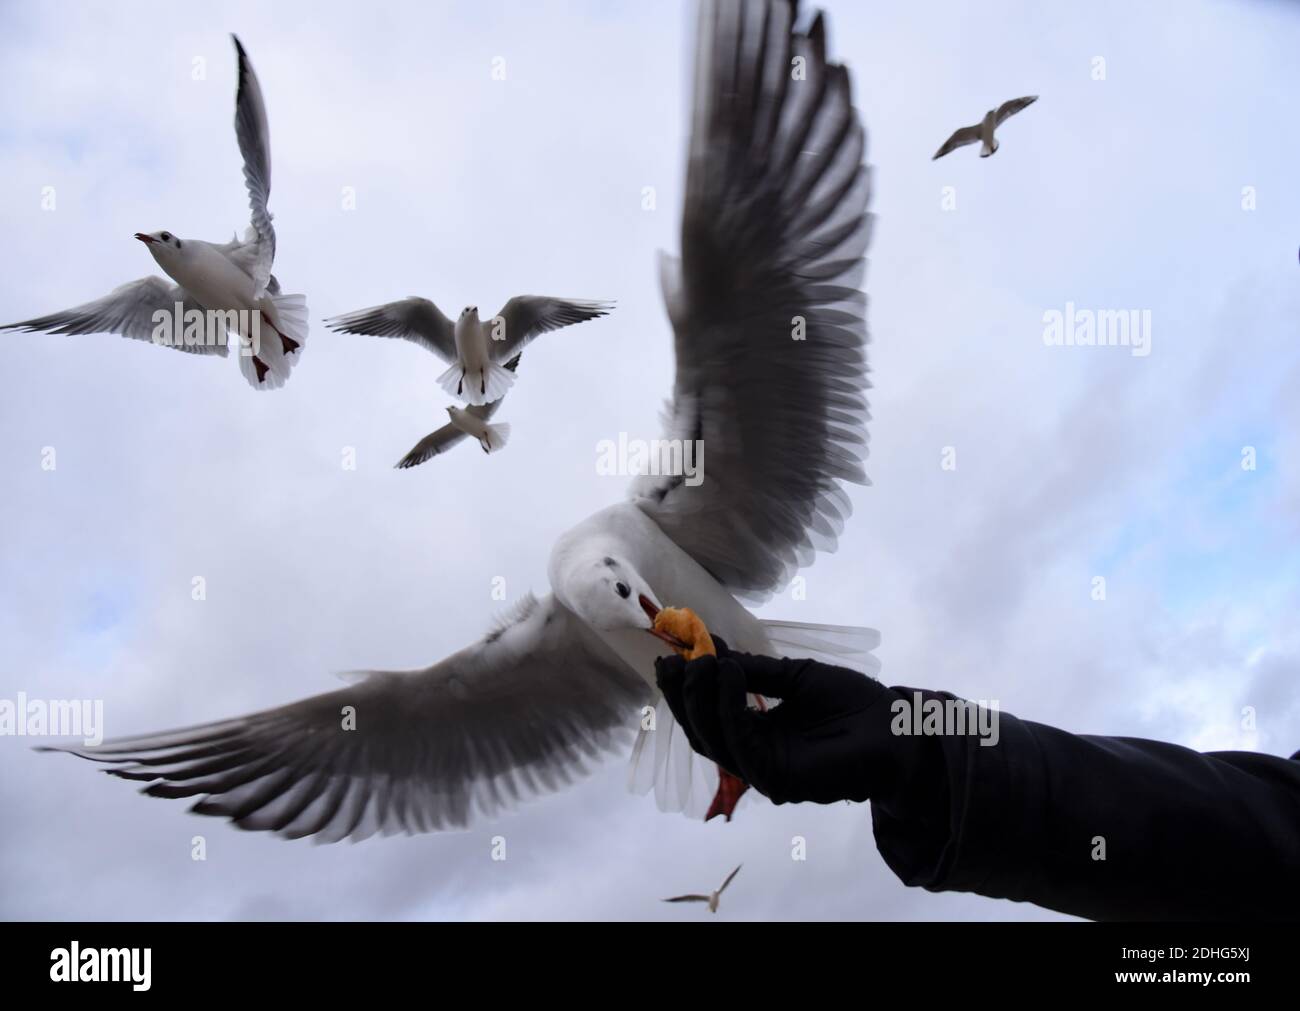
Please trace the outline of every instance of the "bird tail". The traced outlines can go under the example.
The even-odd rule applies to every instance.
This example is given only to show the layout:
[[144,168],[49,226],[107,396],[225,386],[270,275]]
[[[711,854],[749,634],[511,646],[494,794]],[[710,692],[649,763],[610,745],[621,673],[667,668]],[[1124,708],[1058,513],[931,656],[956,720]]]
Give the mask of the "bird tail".
[[439,385],[448,393],[463,400],[470,405],[483,405],[495,402],[505,395],[515,381],[514,372],[494,362],[488,364],[480,371],[469,372],[457,361],[438,378]]
[[252,333],[241,333],[237,335],[236,353],[241,373],[255,390],[274,390],[283,386],[288,373],[278,341],[274,338],[275,332],[264,313]]
[[275,318],[275,325],[279,332],[284,357],[291,367],[300,359],[308,334],[309,322],[308,309],[305,294],[278,294],[272,297]]
[[503,449],[506,445],[510,435],[511,427],[509,423],[498,424],[486,426],[484,436],[479,440],[484,452],[489,454]]
[[239,363],[241,372],[255,389],[276,389],[283,386],[293,368],[301,358],[308,331],[308,310],[305,296],[300,294],[265,295],[260,304],[261,321],[256,339],[243,335],[239,348]]
[[283,374],[286,381],[290,372],[301,359],[307,338],[309,325],[308,309],[305,294],[277,294],[270,297],[271,303],[270,321],[272,325],[271,339],[280,353]]
[[653,790],[659,811],[681,813],[693,819],[702,819],[716,791],[718,780],[717,766],[693,751],[682,729],[675,721],[666,699],[660,696],[648,726],[644,719],[629,762],[628,790],[641,796]]
[[824,663],[852,668],[874,678],[881,671],[881,662],[872,652],[880,645],[881,637],[879,631],[868,627],[828,625],[766,620],[761,623],[775,654],[800,658],[808,657]]

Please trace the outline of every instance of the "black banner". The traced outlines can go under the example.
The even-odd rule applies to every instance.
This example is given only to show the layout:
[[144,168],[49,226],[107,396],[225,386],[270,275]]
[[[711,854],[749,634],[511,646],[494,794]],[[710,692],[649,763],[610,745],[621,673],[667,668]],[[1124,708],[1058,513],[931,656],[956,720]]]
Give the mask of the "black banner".
[[692,930],[681,925],[613,924],[95,923],[9,923],[1,926],[0,969],[11,993],[96,1000],[111,995],[147,999],[149,995],[219,997],[271,993],[307,997],[377,996],[376,986],[426,988],[451,995],[467,988],[497,998],[517,992],[537,1000],[540,988],[597,985],[608,996],[611,986],[646,993],[656,979],[689,994],[720,988],[730,996],[769,985],[772,973],[817,985],[877,985],[923,998],[947,993],[1016,995],[1168,990],[1171,996],[1206,990],[1228,999],[1241,992],[1294,995],[1298,972],[1292,926],[1197,924],[979,923],[711,924]]

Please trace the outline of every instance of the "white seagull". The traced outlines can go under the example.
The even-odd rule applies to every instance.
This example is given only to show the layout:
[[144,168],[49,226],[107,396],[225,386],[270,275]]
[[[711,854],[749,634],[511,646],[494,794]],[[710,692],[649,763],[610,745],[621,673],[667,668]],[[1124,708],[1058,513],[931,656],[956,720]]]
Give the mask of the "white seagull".
[[251,211],[251,222],[244,239],[222,244],[182,238],[168,231],[135,234],[174,284],[153,275],[122,285],[105,297],[71,309],[0,328],[59,334],[114,333],[200,355],[228,356],[230,334],[236,334],[240,369],[254,389],[281,387],[300,356],[307,336],[308,314],[304,295],[283,293],[272,270],[277,240],[267,207],[271,178],[269,131],[260,86],[238,37],[232,37],[239,58],[235,124]]
[[[485,453],[493,453],[506,446],[510,432],[510,425],[506,423],[493,425],[488,423],[503,402],[504,397],[486,405],[473,406],[463,409],[452,406],[447,408],[450,421],[417,443],[397,465],[397,469],[407,469],[423,464],[434,456],[445,452],[468,437],[475,438]],[[504,366],[513,373],[517,368],[521,355],[517,355]]]
[[[870,629],[760,621],[737,598],[762,601],[823,550],[833,549],[851,507],[842,485],[867,482],[861,464],[867,450],[865,295],[860,291],[871,228],[864,130],[853,106],[848,72],[827,60],[825,24],[820,13],[800,32],[790,0],[707,0],[701,6],[680,262],[664,258],[660,270],[678,358],[668,421],[670,438],[700,439],[709,449],[702,483],[677,476],[640,477],[629,500],[597,512],[558,538],[549,562],[550,595],[524,598],[485,638],[422,670],[366,673],[351,685],[286,706],[207,725],[62,750],[108,764],[113,775],[142,782],[147,795],[197,799],[193,812],[230,818],[238,827],[324,841],[459,827],[509,808],[526,795],[560,789],[605,753],[632,745],[632,787],[654,791],[660,808],[702,814],[719,782],[715,767],[695,755],[654,686],[654,661],[665,649],[649,631],[661,603],[687,605],[734,648],[755,653],[815,657],[876,673],[878,633]],[[807,72],[793,81],[789,69],[797,57]]]
[[661,901],[671,903],[702,902],[707,904],[710,914],[718,911],[721,895],[736,876],[743,865],[738,865],[726,878],[719,888],[707,895],[695,894],[690,894],[668,898]]
[[326,320],[327,327],[339,332],[406,339],[428,349],[450,366],[437,380],[444,390],[476,407],[499,400],[514,383],[514,374],[500,363],[516,355],[534,336],[607,315],[612,307],[609,303],[523,295],[510,299],[494,318],[480,321],[476,305],[464,308],[454,324],[429,299],[413,296],[399,301],[348,313]]
[[980,157],[989,157],[997,151],[1000,145],[994,134],[996,128],[1010,117],[1026,108],[1037,100],[1038,96],[1028,96],[1007,101],[995,109],[989,110],[979,124],[958,129],[941,147],[931,159],[936,160],[956,149],[977,142],[982,142]]

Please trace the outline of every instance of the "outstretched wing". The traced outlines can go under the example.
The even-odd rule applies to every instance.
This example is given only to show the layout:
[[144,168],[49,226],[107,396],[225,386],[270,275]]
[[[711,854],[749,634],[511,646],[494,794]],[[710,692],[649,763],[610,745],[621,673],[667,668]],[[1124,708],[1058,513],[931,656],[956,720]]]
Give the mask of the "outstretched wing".
[[805,33],[794,29],[794,5],[786,0],[717,0],[701,4],[694,112],[682,229],[682,262],[662,264],[664,292],[675,333],[677,372],[668,421],[668,438],[695,441],[702,447],[702,481],[646,476],[633,483],[632,496],[662,529],[734,593],[759,600],[783,584],[818,549],[831,550],[851,508],[841,482],[866,483],[861,463],[867,449],[865,297],[860,290],[870,232],[870,176],[863,162],[865,140],[844,66],[827,63],[825,26],[820,12]]
[[587,764],[628,739],[648,693],[647,685],[579,620],[549,596],[541,600],[526,598],[508,621],[479,642],[426,669],[406,672],[367,672],[358,684],[273,710],[189,729],[106,742],[97,748],[55,748],[107,764],[112,775],[148,783],[142,792],[168,798],[197,797],[193,812],[226,817],[242,829],[272,831],[289,838],[316,836],[321,843],[395,832],[413,833],[465,826],[476,813],[490,816],[531,794],[556,790],[587,771]]
[[340,315],[325,321],[328,327],[337,332],[405,339],[426,348],[450,365],[458,359],[454,325],[429,299],[413,296],[402,300]]
[[[467,433],[448,423],[422,439],[395,465],[396,469],[408,469],[421,465],[436,456],[442,454],[468,437]],[[494,407],[498,401],[486,406]]]
[[[153,342],[157,323],[155,313],[164,312],[173,320],[168,332],[169,339],[156,343],[190,353],[227,357],[228,347],[225,341],[204,341],[188,344],[183,340],[183,316],[191,310],[204,311],[182,288],[156,276],[150,276],[120,286],[103,298],[63,311],[13,324],[3,325],[0,329],[61,334],[115,333],[132,339]],[[181,306],[182,319],[175,319],[178,302]]]
[[509,300],[493,320],[484,320],[483,325],[489,337],[489,346],[492,358],[497,361],[507,358],[519,351],[536,336],[571,325],[607,315],[613,308],[611,304],[598,301],[570,300],[539,296],[518,296]]
[[259,82],[238,37],[232,35],[238,58],[238,82],[236,102],[235,128],[238,144],[244,164],[243,171],[251,211],[250,234],[245,243],[256,250],[256,256],[246,266],[261,292],[268,286],[276,248],[276,237],[267,205],[271,187],[271,162],[268,120]]
[[727,877],[718,890],[718,894],[721,895],[736,876],[743,865],[738,865]]
[[[440,455],[468,437],[466,433],[452,424],[447,424],[419,441],[396,466],[397,469],[408,469],[421,465],[436,455]],[[502,397],[488,404],[470,406],[465,409],[467,413],[486,422],[492,418],[506,398]],[[517,370],[521,355],[517,354],[504,367],[512,372]]]
[[978,124],[961,128],[955,131],[951,136],[938,150],[931,159],[936,160],[961,147],[977,142],[981,136],[981,128]]
[[995,120],[996,125],[1000,125],[1013,115],[1018,113],[1037,101],[1038,96],[1027,96],[1004,102],[997,110]]
[[662,901],[670,903],[697,902],[710,902],[710,896],[696,895],[692,894],[663,899]]

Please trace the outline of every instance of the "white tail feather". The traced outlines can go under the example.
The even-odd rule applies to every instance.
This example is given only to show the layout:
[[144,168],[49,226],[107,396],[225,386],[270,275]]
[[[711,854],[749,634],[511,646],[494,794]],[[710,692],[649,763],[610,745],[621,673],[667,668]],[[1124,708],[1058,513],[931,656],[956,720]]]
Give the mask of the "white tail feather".
[[307,337],[309,321],[306,297],[300,294],[284,294],[275,296],[265,296],[261,302],[261,318],[256,341],[243,341],[237,350],[241,372],[253,387],[260,390],[281,388],[287,380],[293,368],[301,358]]
[[475,406],[492,403],[504,396],[514,383],[516,374],[496,363],[490,363],[481,371],[466,372],[460,363],[456,362],[438,377],[438,383],[445,392]]
[[486,426],[485,433],[480,443],[485,452],[489,454],[500,450],[505,447],[509,439],[511,428],[509,423],[498,424]]
[[253,388],[259,390],[276,390],[284,385],[289,371],[280,352],[278,339],[270,326],[263,324],[259,326],[257,340],[236,334],[233,345],[241,373]]
[[877,676],[881,669],[881,661],[872,652],[880,645],[881,637],[879,631],[872,628],[764,620],[760,622],[776,654],[796,658],[808,657],[824,663],[849,667],[873,677]]
[[272,297],[276,327],[282,335],[298,345],[296,349],[286,351],[284,356],[291,367],[301,358],[308,337],[309,323],[308,309],[305,294],[282,294]]
[[680,727],[675,721],[666,701],[660,697],[654,715],[654,730],[641,729],[630,758],[628,787],[631,792],[644,794],[654,790],[657,808],[665,812],[680,812],[694,818],[702,818],[707,811],[717,787],[718,780],[716,766],[694,752]]

